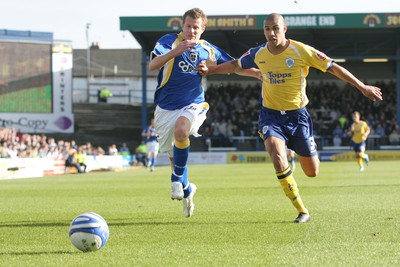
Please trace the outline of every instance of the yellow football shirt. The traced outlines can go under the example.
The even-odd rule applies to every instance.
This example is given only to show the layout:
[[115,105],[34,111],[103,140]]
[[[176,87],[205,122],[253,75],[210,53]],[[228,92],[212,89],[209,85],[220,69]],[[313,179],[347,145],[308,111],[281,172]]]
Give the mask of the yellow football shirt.
[[239,62],[243,65],[243,61],[253,60],[262,73],[263,77],[262,92],[263,106],[275,110],[295,110],[303,107],[307,105],[309,101],[306,92],[306,78],[309,72],[309,67],[313,67],[325,72],[331,67],[333,60],[321,52],[312,47],[297,41],[289,40],[290,44],[283,52],[277,55],[270,53],[266,45],[251,49],[240,58]]
[[352,139],[354,143],[360,143],[366,140],[367,136],[366,138],[365,133],[368,131],[369,127],[365,121],[360,120],[358,123],[353,123],[351,130],[352,134]]

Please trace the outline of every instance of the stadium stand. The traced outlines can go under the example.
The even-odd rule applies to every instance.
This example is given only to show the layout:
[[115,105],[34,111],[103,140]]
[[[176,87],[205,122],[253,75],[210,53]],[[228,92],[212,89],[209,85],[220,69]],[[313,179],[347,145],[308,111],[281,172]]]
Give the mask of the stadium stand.
[[[396,120],[395,81],[389,82],[379,82],[375,84],[383,89],[385,97],[385,102],[368,103],[364,97],[345,86],[341,87],[334,83],[323,82],[311,83],[308,87],[308,94],[310,101],[308,107],[314,119],[314,130],[321,149],[334,146],[333,141],[333,132],[339,125],[343,147],[349,145],[349,138],[346,133],[350,125],[352,110],[358,110],[371,126],[371,136],[369,146],[373,148],[379,148],[380,146],[399,145],[400,128]],[[76,141],[79,145],[90,143],[96,147],[107,147],[113,144],[127,143],[132,152],[140,140],[141,126],[140,114],[142,108],[129,105],[113,104],[85,104],[75,103],[74,110],[76,117],[75,134],[22,134],[15,129],[1,128],[0,133],[0,139],[7,141],[7,148],[11,155],[16,154],[20,157],[42,157],[53,151],[47,140],[55,139],[62,144],[66,142]],[[207,119],[201,129],[202,138],[193,140],[193,150],[201,151],[209,149],[207,142],[211,142],[211,147],[220,148],[225,151],[237,150],[242,151],[250,151],[263,150],[263,146],[257,132],[260,85],[256,85],[243,87],[239,84],[227,84],[217,86],[213,85],[208,88],[206,96],[210,104],[210,110]],[[154,106],[148,106],[148,112],[152,113]],[[99,151],[94,153],[106,153]]]
[[[288,34],[290,38],[297,39],[312,45],[336,59],[346,60],[341,64],[358,76],[377,84],[383,89],[384,102],[371,104],[359,94],[340,83],[332,83],[327,75],[310,69],[307,93],[310,99],[309,108],[314,119],[314,128],[320,148],[333,146],[333,132],[340,124],[342,145],[347,146],[346,122],[350,121],[349,114],[357,108],[372,127],[370,146],[375,147],[399,144],[399,112],[399,85],[395,81],[400,77],[399,64],[399,25],[387,25],[385,19],[398,14],[366,14],[319,14],[287,15],[290,22],[312,18],[316,21],[326,21],[327,15],[335,25],[292,25]],[[73,49],[73,110],[75,117],[75,134],[47,134],[48,137],[66,141],[75,140],[80,144],[90,142],[97,146],[107,147],[114,143],[120,144],[125,141],[132,151],[140,140],[140,132],[143,125],[142,98],[142,78],[147,80],[147,113],[152,114],[154,108],[151,104],[157,77],[155,72],[146,72],[149,54],[156,40],[163,35],[163,31],[179,30],[179,17],[120,17],[120,29],[129,31],[140,43],[143,49],[101,49],[101,44],[95,44],[90,50],[90,82],[88,78],[87,49]],[[208,88],[206,94],[211,107],[207,121],[202,128],[203,138],[192,140],[192,150],[207,150],[210,146],[243,151],[248,150],[264,150],[257,131],[259,84],[255,81],[242,80],[234,75],[220,77],[216,75],[207,79]],[[236,57],[244,53],[247,49],[263,42],[262,23],[263,15],[239,15],[237,16],[210,16],[208,29],[203,38],[216,44]],[[97,103],[97,91],[105,86],[110,90],[113,96],[108,103]],[[383,58],[387,58],[387,63],[363,63],[364,58]],[[144,30],[137,21],[145,19],[151,27]],[[87,91],[91,97],[86,101]],[[234,25],[238,20],[241,25]]]

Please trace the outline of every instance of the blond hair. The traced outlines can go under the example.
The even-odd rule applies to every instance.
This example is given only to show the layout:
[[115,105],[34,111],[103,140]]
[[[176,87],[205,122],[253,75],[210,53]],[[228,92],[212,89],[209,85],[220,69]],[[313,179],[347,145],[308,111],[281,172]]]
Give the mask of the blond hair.
[[193,8],[185,12],[183,16],[183,23],[184,23],[186,18],[189,17],[194,18],[192,19],[197,19],[201,18],[203,21],[203,25],[206,26],[207,24],[207,17],[203,11],[201,9],[197,8]]

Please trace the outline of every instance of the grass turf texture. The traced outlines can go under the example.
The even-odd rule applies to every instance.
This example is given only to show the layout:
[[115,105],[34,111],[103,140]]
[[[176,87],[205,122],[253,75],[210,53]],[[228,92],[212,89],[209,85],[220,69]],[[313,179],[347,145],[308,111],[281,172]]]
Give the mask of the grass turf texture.
[[[7,266],[331,266],[394,266],[400,264],[400,181],[397,171],[398,162],[373,162],[361,174],[355,162],[322,163],[320,174],[317,178],[307,178],[298,165],[295,175],[302,197],[312,216],[312,222],[305,224],[295,224],[291,221],[298,215],[279,186],[271,164],[221,165],[190,165],[190,180],[199,187],[195,199],[196,208],[193,218],[183,218],[182,202],[170,201],[170,167],[157,167],[153,174],[144,169],[29,179],[7,180],[0,181],[0,266]],[[69,242],[68,231],[70,222],[77,214],[93,211],[103,216],[109,224],[110,238],[104,248],[94,253],[82,253]]]

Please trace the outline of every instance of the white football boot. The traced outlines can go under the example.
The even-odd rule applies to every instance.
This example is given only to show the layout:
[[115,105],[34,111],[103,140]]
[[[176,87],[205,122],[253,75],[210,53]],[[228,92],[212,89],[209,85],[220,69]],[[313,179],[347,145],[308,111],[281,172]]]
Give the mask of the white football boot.
[[197,190],[197,186],[195,184],[191,183],[190,184],[192,190],[189,196],[188,197],[183,199],[183,204],[184,216],[186,217],[190,217],[193,215],[195,204],[194,206],[193,198]]
[[174,200],[174,199],[178,200],[182,200],[184,195],[183,188],[183,186],[181,182],[172,182],[171,187],[171,199]]

